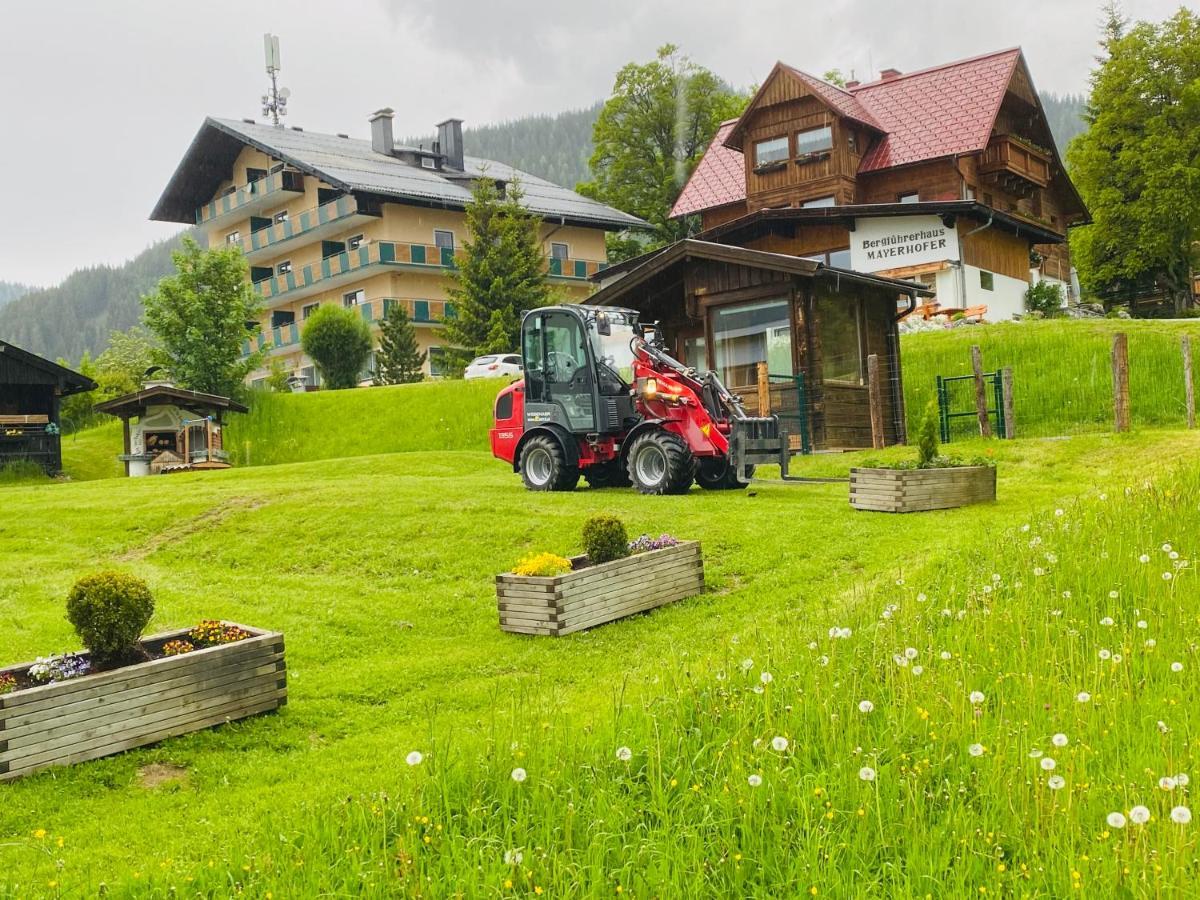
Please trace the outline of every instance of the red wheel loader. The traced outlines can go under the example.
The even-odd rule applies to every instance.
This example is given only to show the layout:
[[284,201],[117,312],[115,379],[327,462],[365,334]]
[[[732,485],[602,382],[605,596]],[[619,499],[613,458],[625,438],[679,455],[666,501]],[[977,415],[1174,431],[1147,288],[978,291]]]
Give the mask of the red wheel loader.
[[696,371],[665,353],[656,329],[642,329],[633,310],[582,305],[536,308],[524,316],[521,331],[524,378],[500,391],[495,404],[495,423],[489,434],[494,456],[512,464],[530,491],[573,491],[581,473],[591,487],[632,485],[645,494],[679,494],[687,491],[694,481],[709,489],[737,489],[747,485],[757,464],[779,464],[786,479],[789,455],[788,438],[777,417],[748,417],[738,398],[728,391],[713,372]]

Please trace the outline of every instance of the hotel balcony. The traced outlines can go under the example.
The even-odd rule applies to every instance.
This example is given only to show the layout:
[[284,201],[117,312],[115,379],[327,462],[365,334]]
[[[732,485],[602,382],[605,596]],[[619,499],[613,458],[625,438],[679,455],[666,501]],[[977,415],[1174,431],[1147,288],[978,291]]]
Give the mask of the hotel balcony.
[[382,213],[377,202],[351,195],[344,195],[314,208],[304,211],[281,223],[274,223],[267,219],[261,219],[262,227],[256,228],[252,217],[249,241],[243,241],[243,253],[251,263],[272,257],[285,250],[291,242],[302,239],[306,242],[318,240],[336,234],[343,234],[348,230],[377,220]]
[[[374,324],[381,320],[397,304],[403,304],[411,322],[417,326],[441,326],[447,318],[454,317],[453,304],[443,300],[402,299],[397,298],[377,298],[361,302],[355,307],[366,322]],[[253,351],[262,350],[273,356],[291,351],[299,347],[303,325],[302,321],[285,324],[262,331],[253,338],[243,342],[243,359]]]
[[978,164],[978,171],[983,178],[1009,193],[1019,197],[1030,197],[1036,190],[1047,187],[1051,177],[1051,158],[1049,153],[1012,135],[996,135],[991,138]]
[[[322,293],[389,269],[405,271],[450,271],[465,255],[465,251],[422,244],[414,244],[385,241],[370,241],[353,250],[338,252],[315,263],[281,274],[254,279],[255,272],[252,267],[253,288],[266,302],[267,308]],[[557,282],[585,282],[587,278],[608,265],[599,261],[546,258],[547,278]]]
[[231,222],[253,215],[287,200],[292,196],[304,192],[304,178],[301,172],[286,169],[271,173],[242,187],[230,190],[225,194],[196,210],[195,219],[197,225],[211,225],[221,222]]

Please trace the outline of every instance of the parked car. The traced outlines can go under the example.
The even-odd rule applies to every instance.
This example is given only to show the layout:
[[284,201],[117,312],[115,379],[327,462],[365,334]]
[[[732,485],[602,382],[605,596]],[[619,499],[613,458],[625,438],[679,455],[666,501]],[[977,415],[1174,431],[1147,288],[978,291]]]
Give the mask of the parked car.
[[522,360],[520,354],[497,354],[477,357],[467,366],[464,372],[464,379],[519,376],[523,374]]

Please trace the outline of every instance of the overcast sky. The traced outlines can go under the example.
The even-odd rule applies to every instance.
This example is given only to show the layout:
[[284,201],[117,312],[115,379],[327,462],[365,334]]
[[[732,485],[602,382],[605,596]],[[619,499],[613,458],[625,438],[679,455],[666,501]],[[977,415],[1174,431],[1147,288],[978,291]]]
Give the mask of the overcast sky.
[[[658,45],[670,41],[738,87],[759,82],[778,58],[818,75],[834,66],[865,81],[886,66],[906,71],[1014,45],[1023,46],[1038,88],[1062,93],[1084,91],[1095,51],[1100,0],[1008,0],[1002,3],[875,0],[690,0],[678,3],[631,0],[547,3],[543,0],[321,0],[210,0],[188,4],[158,0],[0,1],[0,171],[3,181],[0,222],[0,280],[52,285],[76,267],[122,261],[180,226],[149,222],[146,217],[205,115],[262,118],[258,100],[266,84],[262,63],[262,32],[281,36],[282,83],[292,90],[290,125],[367,137],[369,112],[386,105],[396,108],[399,135],[427,134],[443,117],[458,116],[471,125],[583,107],[608,95],[616,69],[628,61],[650,59]],[[1123,0],[1130,17],[1161,20],[1178,8],[1178,0]]]

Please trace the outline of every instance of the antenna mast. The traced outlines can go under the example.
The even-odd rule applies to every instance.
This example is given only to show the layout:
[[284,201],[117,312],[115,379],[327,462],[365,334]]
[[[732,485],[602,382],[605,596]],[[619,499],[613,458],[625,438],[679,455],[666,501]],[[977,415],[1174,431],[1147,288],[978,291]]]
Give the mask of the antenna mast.
[[262,113],[264,117],[270,117],[274,126],[281,127],[280,118],[287,115],[287,103],[291,91],[285,87],[280,88],[277,84],[277,75],[281,68],[279,42],[278,36],[267,33],[264,37],[265,67],[271,83],[269,93],[262,95]]

